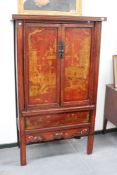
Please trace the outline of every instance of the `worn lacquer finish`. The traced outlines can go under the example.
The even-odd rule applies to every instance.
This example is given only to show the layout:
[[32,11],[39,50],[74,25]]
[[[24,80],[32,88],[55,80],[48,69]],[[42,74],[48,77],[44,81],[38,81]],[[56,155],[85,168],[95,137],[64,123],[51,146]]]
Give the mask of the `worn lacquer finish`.
[[91,29],[89,28],[74,28],[68,27],[70,28],[66,28],[65,33],[65,58],[64,65],[65,63],[64,76],[64,101],[73,101],[84,100],[88,99],[89,91],[89,78],[90,62],[90,58],[91,38]]
[[26,165],[26,144],[33,142],[40,142],[58,139],[66,139],[78,136],[88,135],[87,148],[87,153],[91,154],[93,150],[94,130],[95,122],[96,104],[98,80],[99,58],[101,27],[101,21],[106,20],[106,18],[94,17],[53,16],[41,15],[12,15],[15,22],[16,43],[16,47],[15,47],[17,55],[16,61],[17,75],[17,89],[18,109],[17,107],[18,115],[18,129],[20,148],[21,165]]
[[57,61],[56,57],[57,53],[57,42],[58,32],[57,28],[32,26],[33,27],[28,27],[26,31],[27,33],[27,42],[28,48],[27,46],[28,53],[27,55],[29,62],[29,104],[46,104],[57,103]]
[[44,128],[57,127],[66,125],[77,124],[81,124],[88,123],[89,121],[89,117],[90,113],[88,112],[76,112],[72,113],[68,113],[58,114],[45,115],[29,117],[26,118],[26,129],[37,129]]
[[70,129],[58,131],[50,132],[39,133],[33,134],[28,134],[26,137],[26,143],[42,142],[54,140],[65,139],[67,139],[79,136],[83,136],[88,134],[89,128],[81,128],[83,127],[80,128]]

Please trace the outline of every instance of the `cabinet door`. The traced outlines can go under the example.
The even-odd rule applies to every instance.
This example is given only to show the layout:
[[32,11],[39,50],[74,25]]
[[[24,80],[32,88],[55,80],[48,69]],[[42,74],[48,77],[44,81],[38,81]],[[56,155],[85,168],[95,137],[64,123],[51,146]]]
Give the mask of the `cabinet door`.
[[26,107],[32,108],[37,107],[50,107],[57,106],[59,105],[60,83],[60,64],[60,60],[56,57],[58,57],[58,42],[61,34],[61,29],[59,25],[55,24],[48,24],[30,23],[26,23],[24,29],[24,70],[25,74],[24,72],[25,81],[24,79],[25,87],[25,101]]
[[90,103],[90,99],[91,93],[90,95],[91,88],[90,84],[91,78],[91,74],[93,74],[92,70],[91,69],[91,50],[92,34],[92,30],[93,24],[83,23],[79,24],[67,24],[63,25],[62,32],[63,36],[62,40],[64,41],[64,57],[62,60],[62,67],[61,78],[62,76],[61,83],[61,90],[62,88],[61,96],[62,102],[61,100],[62,105],[85,105]]

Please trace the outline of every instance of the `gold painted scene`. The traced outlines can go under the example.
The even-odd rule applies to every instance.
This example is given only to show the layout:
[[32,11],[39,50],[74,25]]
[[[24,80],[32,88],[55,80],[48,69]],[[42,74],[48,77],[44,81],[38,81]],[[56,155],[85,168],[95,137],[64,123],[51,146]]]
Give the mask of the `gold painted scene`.
[[[58,66],[57,51],[58,53],[57,46],[58,41],[57,39],[58,33],[58,29],[55,27],[48,28],[35,26],[32,25],[31,27],[27,28],[26,33],[28,39],[27,42],[29,66],[29,104],[54,104],[58,102],[57,99],[59,79],[57,75],[59,70]],[[79,29],[75,28],[66,28],[65,43],[65,51],[64,64],[65,68],[62,74],[63,74],[64,87],[63,88],[63,101],[68,102],[66,101],[70,101],[87,100],[89,93],[89,80],[90,62],[91,30],[88,28],[84,29],[80,28]],[[75,35],[80,36],[76,39]]]
[[[57,39],[56,41],[57,32],[56,27],[54,30],[53,28],[48,31],[47,29],[42,27],[39,29],[34,28],[33,30],[33,27],[29,29],[29,34],[27,31],[28,37],[28,43],[29,63],[29,85],[30,89],[29,94],[29,100],[30,104],[40,104],[55,103],[56,101],[57,87],[56,89],[57,77],[56,72],[57,66],[56,51]],[[47,39],[48,37],[48,41]]]
[[59,15],[81,15],[82,1],[83,0],[17,0],[19,1],[18,6],[18,11],[19,13],[28,14],[42,14]]
[[[89,86],[89,79],[90,61],[90,56],[91,30],[88,28],[84,29],[80,28],[70,28],[66,30],[66,34],[65,41],[66,45],[65,56],[65,69],[64,88],[64,101],[70,101],[85,100],[88,98],[89,92],[88,88]],[[77,39],[76,36],[79,36]]]

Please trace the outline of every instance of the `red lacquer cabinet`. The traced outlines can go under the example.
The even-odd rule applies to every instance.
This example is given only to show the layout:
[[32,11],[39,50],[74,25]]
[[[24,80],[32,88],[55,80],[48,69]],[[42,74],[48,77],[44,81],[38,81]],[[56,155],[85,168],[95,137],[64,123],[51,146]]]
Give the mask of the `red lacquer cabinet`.
[[101,23],[107,18],[93,17],[69,17],[61,16],[17,15],[13,15],[13,19],[15,24],[15,35],[16,65],[17,104],[19,132],[20,148],[21,165],[26,165],[26,144],[33,142],[40,142],[58,139],[67,139],[72,137],[88,135],[87,150],[88,155],[92,153],[94,136],[93,136],[95,120],[96,102],[98,79],[99,55],[101,31]]

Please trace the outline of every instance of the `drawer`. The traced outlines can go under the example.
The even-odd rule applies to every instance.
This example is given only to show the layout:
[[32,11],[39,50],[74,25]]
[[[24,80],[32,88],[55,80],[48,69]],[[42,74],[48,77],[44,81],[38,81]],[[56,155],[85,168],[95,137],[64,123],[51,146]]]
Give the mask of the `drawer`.
[[26,136],[26,142],[27,144],[33,142],[42,142],[49,141],[53,140],[66,139],[72,138],[76,136],[83,136],[88,134],[89,130],[88,126],[87,128],[78,128],[67,130],[69,129],[65,130],[57,131],[50,132],[38,133],[34,133],[27,135]]
[[29,130],[34,129],[39,129],[46,128],[57,127],[69,125],[80,124],[88,123],[89,121],[90,112],[89,111],[87,112],[76,112],[68,113],[56,114],[44,115],[36,116],[26,117],[25,120],[25,129]]

